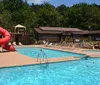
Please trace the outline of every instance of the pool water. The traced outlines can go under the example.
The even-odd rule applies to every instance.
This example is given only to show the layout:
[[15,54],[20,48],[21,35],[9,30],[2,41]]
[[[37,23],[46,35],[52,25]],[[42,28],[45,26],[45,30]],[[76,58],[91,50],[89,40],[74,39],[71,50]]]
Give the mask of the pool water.
[[[18,52],[25,55],[35,58],[37,58],[37,56],[42,57],[45,55],[46,56],[49,58],[53,58],[64,57],[70,57],[68,56],[75,57],[83,57],[86,55],[80,54],[69,52],[60,51],[56,50],[52,50],[43,48],[16,48],[17,49],[17,53]],[[42,49],[42,51],[40,50]],[[38,56],[38,54],[39,54],[39,55]]]
[[0,85],[100,85],[100,58],[88,58],[87,60],[83,60],[67,62],[58,63],[44,64],[28,66],[19,67],[7,68],[0,69]]

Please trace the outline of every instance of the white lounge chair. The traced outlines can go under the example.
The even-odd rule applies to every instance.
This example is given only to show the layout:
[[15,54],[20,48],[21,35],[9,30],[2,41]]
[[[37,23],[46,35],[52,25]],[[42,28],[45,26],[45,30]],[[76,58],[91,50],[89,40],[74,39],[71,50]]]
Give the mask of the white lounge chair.
[[49,46],[48,45],[49,42],[46,42],[45,45],[45,46]]
[[53,44],[54,43],[50,43],[46,46],[52,46]]
[[8,45],[12,45],[10,41],[8,44]]
[[46,44],[46,41],[43,41],[43,44]]
[[19,41],[18,45],[22,46],[22,43],[20,42]]
[[15,46],[16,46],[16,42],[11,43]]

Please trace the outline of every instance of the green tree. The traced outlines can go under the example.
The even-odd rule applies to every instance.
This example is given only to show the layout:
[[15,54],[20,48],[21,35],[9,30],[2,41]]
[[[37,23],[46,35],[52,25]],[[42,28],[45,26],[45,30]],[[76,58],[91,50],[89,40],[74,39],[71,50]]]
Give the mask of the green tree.
[[3,14],[0,14],[0,25],[5,28],[9,30],[9,31],[13,30],[11,29],[12,23],[11,18],[12,20],[11,15],[12,14],[8,11],[6,10],[1,13]]
[[44,4],[43,5],[38,13],[37,18],[38,16],[38,23],[42,26],[59,26],[60,16],[59,12],[56,11],[55,7],[50,4],[46,3]]
[[27,32],[32,32],[33,28],[38,24],[41,26],[47,26],[64,27],[76,27],[82,29],[88,29],[90,26],[92,30],[96,30],[100,29],[100,5],[95,4],[91,4],[83,3],[76,4],[70,7],[66,7],[65,5],[61,5],[55,8],[54,6],[48,3],[46,3],[39,5],[32,4],[31,7],[27,2],[27,0],[0,0],[0,26],[2,26],[9,30],[13,30],[11,28],[16,25],[19,24],[25,25],[27,28]]
[[[26,26],[27,28],[27,30],[28,32],[32,31],[32,30],[34,27],[36,23],[36,16],[34,12],[30,6],[25,2],[22,1],[24,0],[2,0],[0,3],[0,8],[1,6],[0,13],[1,11],[0,18],[0,25],[6,27],[8,29],[14,28],[12,27],[18,24],[21,24]],[[7,24],[4,24],[5,23]]]
[[33,30],[33,29],[36,25],[37,20],[35,12],[32,11],[32,9],[26,6],[22,6],[24,7],[20,9],[20,12],[22,16],[21,19],[22,17],[22,23],[28,28],[27,31],[29,32]]

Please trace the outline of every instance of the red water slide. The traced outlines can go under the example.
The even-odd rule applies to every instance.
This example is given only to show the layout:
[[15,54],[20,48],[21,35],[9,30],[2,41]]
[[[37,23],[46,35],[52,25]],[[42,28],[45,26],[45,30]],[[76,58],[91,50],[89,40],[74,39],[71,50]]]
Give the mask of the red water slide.
[[0,45],[3,45],[3,48],[10,51],[15,51],[15,50],[14,46],[10,45],[8,45],[9,40],[10,42],[11,37],[10,33],[6,30],[4,28],[0,27],[0,34],[4,35],[2,36],[4,37],[0,39]]

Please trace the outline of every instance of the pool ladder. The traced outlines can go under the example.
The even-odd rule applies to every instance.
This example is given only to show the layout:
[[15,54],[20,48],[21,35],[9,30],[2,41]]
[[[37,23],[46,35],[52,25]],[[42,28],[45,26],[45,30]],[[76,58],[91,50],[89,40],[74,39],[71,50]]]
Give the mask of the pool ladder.
[[[47,56],[43,50],[41,49],[40,51],[41,53],[38,53],[37,58],[37,62],[41,61],[40,62],[40,64],[43,63],[48,63],[48,59]],[[44,54],[41,54],[42,52]],[[41,58],[41,56],[42,56],[42,57]]]

